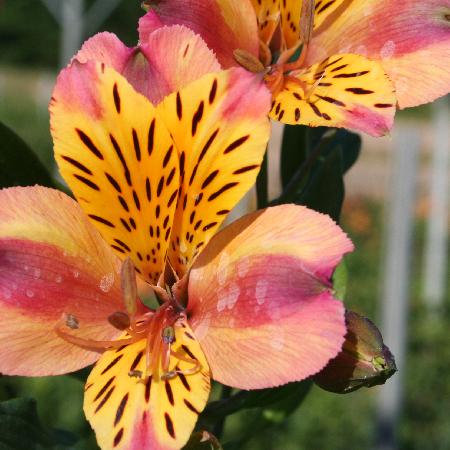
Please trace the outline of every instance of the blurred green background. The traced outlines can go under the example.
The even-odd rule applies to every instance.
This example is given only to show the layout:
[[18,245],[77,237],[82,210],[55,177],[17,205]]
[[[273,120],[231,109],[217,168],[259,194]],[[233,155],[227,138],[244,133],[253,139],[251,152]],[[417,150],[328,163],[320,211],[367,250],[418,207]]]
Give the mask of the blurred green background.
[[[402,414],[398,430],[399,450],[450,450],[450,317],[447,306],[440,314],[429,314],[421,297],[422,285],[423,245],[426,213],[429,207],[427,197],[419,186],[414,239],[410,314],[408,318],[409,335],[407,360],[403,375],[405,394]],[[42,161],[54,170],[48,122],[47,104],[58,68],[60,33],[58,25],[43,3],[37,0],[2,0],[0,4],[0,120],[12,128],[35,150]],[[356,251],[347,257],[349,280],[346,302],[348,307],[378,322],[383,253],[384,214],[387,198],[364,182],[375,169],[385,173],[389,165],[389,141],[364,140],[362,158],[351,171],[347,185],[347,196],[344,206],[342,224],[356,244]],[[313,450],[318,449],[339,450],[376,448],[376,397],[381,387],[341,396],[328,393],[314,387],[302,405],[285,423],[268,429],[241,447],[245,450]],[[83,383],[73,375],[63,377],[31,379],[0,377],[0,401],[23,396],[37,399],[40,419],[45,426],[69,430],[82,438],[73,448],[96,449],[95,441],[82,412]],[[139,1],[122,1],[100,28],[117,33],[129,46],[137,40],[137,20],[142,14]],[[246,411],[233,416],[227,421],[223,441],[244,435],[253,422],[255,413]],[[425,130],[429,129],[429,107],[399,114],[398,125],[412,120]],[[421,155],[421,172],[426,173],[429,156],[426,148]]]

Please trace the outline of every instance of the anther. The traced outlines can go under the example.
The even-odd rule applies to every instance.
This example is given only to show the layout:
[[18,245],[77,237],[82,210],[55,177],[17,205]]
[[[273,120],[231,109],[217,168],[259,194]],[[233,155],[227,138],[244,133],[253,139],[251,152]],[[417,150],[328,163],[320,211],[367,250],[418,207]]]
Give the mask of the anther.
[[121,285],[123,298],[127,312],[132,316],[134,316],[137,310],[137,287],[136,278],[135,267],[131,259],[128,256],[123,262],[121,270]]
[[67,314],[67,313],[63,316],[65,316],[65,323],[68,328],[74,329],[78,329],[79,327],[79,322],[77,318],[72,314]]
[[132,370],[128,372],[128,376],[134,378],[142,378],[143,374],[143,372],[139,370]]
[[175,341],[175,331],[173,327],[171,326],[167,327],[165,327],[162,331],[162,339],[164,344],[173,344]]
[[257,57],[246,51],[241,49],[237,49],[233,51],[234,58],[238,64],[252,73],[256,73],[263,72],[265,69],[264,65],[260,61]]
[[126,313],[118,311],[110,315],[107,319],[110,324],[114,327],[119,330],[125,330],[130,327],[130,319],[129,317]]
[[162,381],[171,380],[175,378],[178,374],[178,372],[176,371],[171,371],[164,373],[161,377],[161,379]]

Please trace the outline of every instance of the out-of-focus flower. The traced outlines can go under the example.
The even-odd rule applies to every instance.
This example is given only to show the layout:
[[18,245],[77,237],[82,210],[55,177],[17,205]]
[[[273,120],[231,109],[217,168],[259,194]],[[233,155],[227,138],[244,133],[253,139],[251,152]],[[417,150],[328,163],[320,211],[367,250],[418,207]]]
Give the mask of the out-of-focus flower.
[[268,84],[273,94],[272,118],[288,124],[303,124],[353,128],[374,135],[384,135],[392,126],[397,101],[400,108],[409,107],[432,101],[450,91],[450,60],[447,55],[450,42],[450,0],[356,0],[352,1],[272,0],[150,0],[145,3],[151,9],[140,21],[140,35],[145,36],[162,26],[172,24],[183,24],[201,35],[209,47],[214,50],[223,68],[236,65],[236,54],[239,62],[252,70],[263,70]]
[[352,311],[345,311],[347,334],[341,351],[319,374],[314,377],[315,382],[323,389],[337,393],[348,393],[364,387],[370,387],[383,384],[397,371],[394,358],[388,347],[384,343],[380,332],[373,322]]
[[[84,410],[102,449],[179,449],[185,444],[209,396],[210,377],[228,385],[244,389],[266,388],[306,378],[321,370],[341,349],[345,333],[344,306],[333,297],[331,275],[344,254],[354,248],[348,238],[330,218],[300,206],[284,205],[247,215],[213,236],[223,219],[254,182],[263,157],[270,130],[267,116],[271,97],[261,81],[240,68],[207,75],[166,97],[156,108],[119,73],[104,63],[90,60],[85,63],[75,61],[60,74],[51,102],[51,126],[57,162],[80,205],[63,194],[46,188],[13,188],[0,191],[0,309],[2,316],[1,339],[9,344],[0,348],[0,371],[6,374],[32,376],[62,374],[96,362],[85,387]],[[139,277],[151,284],[162,305],[154,310],[145,306],[138,298],[135,270]]]

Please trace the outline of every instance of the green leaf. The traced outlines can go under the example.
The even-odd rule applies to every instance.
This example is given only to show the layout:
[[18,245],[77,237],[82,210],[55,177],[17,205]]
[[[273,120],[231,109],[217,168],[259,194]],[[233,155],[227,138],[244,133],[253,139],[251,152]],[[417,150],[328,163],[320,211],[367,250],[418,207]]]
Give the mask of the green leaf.
[[269,389],[259,391],[252,391],[251,396],[248,400],[248,405],[259,408],[256,414],[246,428],[248,432],[236,439],[223,445],[225,450],[238,450],[244,446],[244,444],[257,434],[263,433],[272,427],[281,425],[301,404],[305,398],[313,384],[311,380],[306,380],[302,382],[291,383],[279,388]]
[[301,127],[286,127],[283,139],[282,162],[283,194],[271,204],[278,204],[292,202],[306,206],[329,215],[338,222],[345,192],[343,176],[357,160],[360,150],[361,141],[359,136],[346,130],[338,130],[321,128],[308,131]]
[[182,450],[223,450],[222,446],[215,436],[210,433],[206,431],[200,431],[192,434],[188,442]]
[[325,156],[319,157],[308,181],[308,184],[298,197],[298,202],[310,208],[322,213],[327,214],[336,221],[339,221],[340,212],[343,204],[345,188],[343,178],[343,159],[341,147],[337,146],[329,151]]
[[6,401],[0,403],[0,450],[16,450],[21,449],[34,450],[53,449],[51,450],[72,448],[78,439],[75,435],[64,430],[57,430],[45,429],[40,423],[37,412],[37,405],[35,400],[30,398],[18,398]]
[[27,449],[35,449],[48,448],[51,442],[50,437],[43,429],[40,424],[38,418],[35,400],[28,398],[19,398],[0,403],[0,450]]
[[285,188],[294,175],[297,170],[306,159],[314,147],[316,147],[323,135],[328,129],[324,127],[313,128],[300,125],[285,125],[282,142],[281,161],[281,177],[283,189]]
[[0,188],[14,186],[25,186],[38,184],[43,186],[54,187],[55,185],[49,173],[34,153],[24,141],[15,133],[9,128],[0,122]]
[[295,407],[299,405],[311,387],[310,380],[300,382],[290,383],[277,388],[263,389],[248,391],[240,391],[228,398],[210,403],[202,414],[200,420],[207,423],[213,423],[220,418],[233,414],[244,409],[259,408],[264,408],[269,409],[274,407],[277,408],[277,405],[284,405],[285,401],[294,403]]

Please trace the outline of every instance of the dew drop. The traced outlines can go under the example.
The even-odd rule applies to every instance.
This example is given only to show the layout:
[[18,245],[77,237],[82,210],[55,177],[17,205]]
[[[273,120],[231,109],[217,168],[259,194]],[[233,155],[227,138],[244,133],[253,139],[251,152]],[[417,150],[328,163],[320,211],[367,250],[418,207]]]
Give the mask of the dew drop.
[[259,305],[261,305],[265,303],[268,285],[268,281],[262,279],[257,281],[255,288],[255,297],[258,304]]
[[60,275],[57,275],[55,278],[55,282],[59,284],[62,283],[63,279],[64,278]]
[[234,307],[239,297],[240,293],[240,288],[238,284],[232,283],[229,287],[222,292],[218,299],[217,308],[218,312],[220,312],[227,308],[230,310]]
[[237,267],[238,275],[239,277],[244,278],[247,274],[249,270],[250,266],[250,262],[248,257],[243,257],[239,262]]
[[26,291],[26,296],[29,298],[33,298],[34,296],[34,292],[32,290],[28,289]]
[[395,43],[391,40],[390,40],[385,43],[380,51],[380,56],[382,59],[386,59],[390,58],[394,55],[395,49]]
[[284,333],[281,329],[277,331],[277,333],[272,338],[270,342],[270,346],[275,350],[279,350],[278,351],[282,350],[285,344],[285,340]]
[[217,271],[217,278],[218,282],[220,285],[224,285],[228,276],[229,257],[227,253],[223,252],[220,257],[220,258]]
[[114,282],[114,275],[112,272],[105,275],[101,278],[99,286],[102,291],[106,293],[110,291]]
[[182,239],[180,243],[180,251],[181,253],[185,253],[187,251],[187,247],[186,243],[184,239]]
[[35,268],[33,271],[33,274],[35,278],[40,278],[41,274],[41,270],[39,268]]

